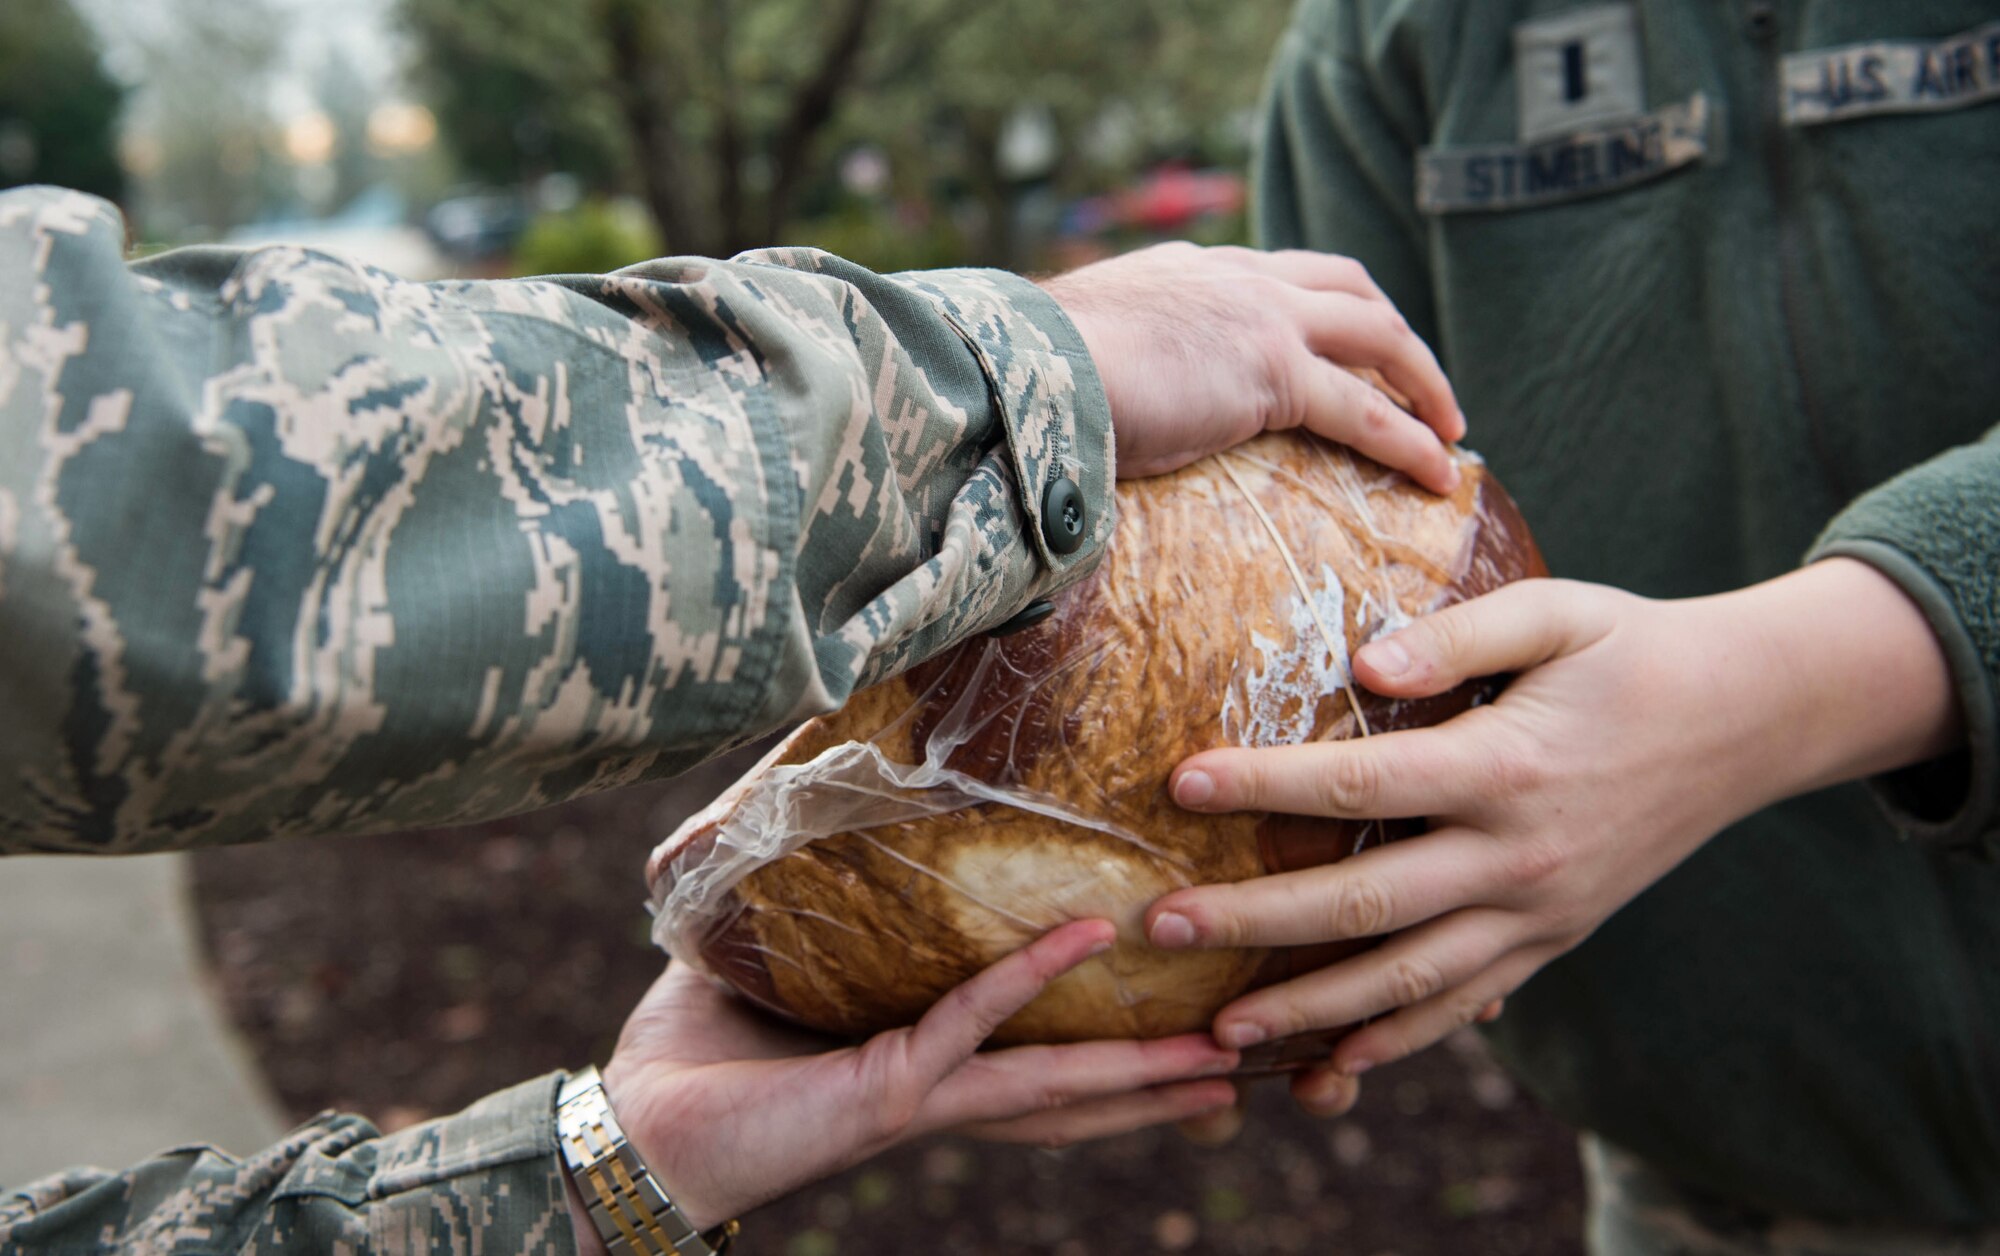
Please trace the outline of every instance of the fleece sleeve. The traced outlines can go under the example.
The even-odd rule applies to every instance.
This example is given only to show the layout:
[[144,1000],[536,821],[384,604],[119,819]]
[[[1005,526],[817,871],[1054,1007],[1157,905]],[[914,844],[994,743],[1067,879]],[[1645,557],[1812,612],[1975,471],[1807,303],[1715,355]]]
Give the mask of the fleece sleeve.
[[1845,555],[1868,562],[1896,581],[1925,613],[1951,666],[1967,735],[1967,747],[1947,757],[1884,776],[1874,783],[1878,796],[1899,828],[1914,839],[1950,846],[1975,848],[2000,859],[2000,426],[1975,443],[1955,448],[1911,469],[1855,500],[1830,523],[1811,551],[1811,559]]

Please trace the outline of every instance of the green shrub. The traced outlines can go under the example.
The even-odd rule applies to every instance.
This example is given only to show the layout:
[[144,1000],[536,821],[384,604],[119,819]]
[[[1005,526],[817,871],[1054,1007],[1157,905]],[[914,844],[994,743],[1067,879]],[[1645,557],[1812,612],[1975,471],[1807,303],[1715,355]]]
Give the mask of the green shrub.
[[887,207],[853,203],[834,212],[796,224],[779,243],[817,247],[882,273],[965,265],[967,244],[942,211],[931,215],[928,222],[917,227],[899,223]]
[[590,274],[607,272],[660,256],[663,250],[659,236],[645,210],[630,202],[589,201],[565,212],[540,215],[533,220],[515,248],[514,270],[521,275]]

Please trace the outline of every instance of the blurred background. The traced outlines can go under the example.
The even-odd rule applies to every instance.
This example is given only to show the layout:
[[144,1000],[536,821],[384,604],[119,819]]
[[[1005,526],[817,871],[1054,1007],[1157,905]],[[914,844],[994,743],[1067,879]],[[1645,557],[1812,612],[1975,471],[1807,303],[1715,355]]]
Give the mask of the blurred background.
[[[207,241],[304,243],[352,254],[413,279],[600,271],[671,252],[722,255],[768,243],[818,245],[882,270],[966,264],[1059,269],[1162,238],[1245,242],[1245,175],[1262,66],[1285,21],[1289,0],[193,0],[0,0],[0,186],[52,182],[107,196],[125,209],[137,252]],[[470,829],[108,861],[13,859],[0,864],[0,1123],[0,1184],[88,1161],[115,1165],[192,1138],[246,1152],[323,1107],[357,1110],[398,1129],[540,1072],[606,1058],[624,1015],[661,967],[640,906],[644,855],[756,757],[755,749],[688,777]],[[1276,1086],[1258,1090],[1244,1136],[1217,1150],[1160,1131],[1054,1153],[945,1142],[904,1150],[756,1215],[742,1249],[753,1256],[838,1256],[842,1253],[1354,1253],[1358,1256],[1574,1256],[1582,1204],[1571,1136],[1516,1089],[1469,1033],[1426,1055],[1372,1073],[1357,1112],[1335,1123],[1303,1118]]]
[[821,245],[882,270],[971,263],[1032,270],[1067,265],[1154,238],[1242,239],[1245,165],[1260,67],[1286,16],[1283,0],[669,0],[8,0],[0,9],[0,186],[50,181],[120,202],[143,249],[204,240],[334,242],[419,278],[599,270],[670,252],[723,255],[770,243]]

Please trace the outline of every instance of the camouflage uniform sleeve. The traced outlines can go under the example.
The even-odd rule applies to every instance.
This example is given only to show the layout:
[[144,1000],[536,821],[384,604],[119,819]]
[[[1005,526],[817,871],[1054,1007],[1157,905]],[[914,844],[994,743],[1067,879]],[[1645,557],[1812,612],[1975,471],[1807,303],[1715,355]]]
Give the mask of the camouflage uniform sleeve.
[[563,1075],[553,1074],[490,1096],[460,1113],[384,1136],[358,1117],[326,1113],[255,1156],[239,1161],[204,1146],[173,1150],[119,1174],[76,1169],[0,1194],[0,1256],[84,1256],[108,1251],[198,1253],[225,1252],[480,1253],[484,1256],[568,1256],[577,1251],[554,1134],[554,1100]]
[[[420,285],[300,248],[182,250],[128,267],[116,211],[78,194],[35,189],[0,195],[0,710],[0,850],[118,852],[471,821],[677,771],[789,721],[837,707],[851,691],[989,626],[1087,571],[1113,525],[1111,428],[1102,389],[1074,327],[1026,280],[982,270],[885,277],[811,250],[658,261],[606,276]],[[1080,486],[1086,527],[1078,549],[1052,549],[1043,531],[1043,495],[1060,478]]]

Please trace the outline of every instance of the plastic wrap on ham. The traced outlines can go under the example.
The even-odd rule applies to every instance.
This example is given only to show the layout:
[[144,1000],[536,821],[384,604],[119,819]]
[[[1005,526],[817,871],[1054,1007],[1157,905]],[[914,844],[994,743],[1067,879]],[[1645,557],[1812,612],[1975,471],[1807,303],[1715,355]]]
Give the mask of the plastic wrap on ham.
[[[657,941],[771,1011],[822,1031],[855,1037],[914,1022],[942,993],[1040,934],[1071,919],[1111,918],[1120,930],[1116,946],[1059,979],[994,1036],[1002,1044],[1161,1036],[1201,1028],[1238,993],[1332,961],[1356,946],[1179,952],[1151,949],[1140,925],[1145,907],[1171,889],[1317,865],[1420,830],[1422,821],[1360,823],[1252,813],[1207,816],[1178,809],[1166,792],[1172,767],[1198,749],[1334,740],[1435,723],[1492,697],[1498,681],[1480,681],[1422,702],[1387,701],[1350,683],[1351,652],[1416,617],[1546,569],[1514,505],[1474,455],[1460,454],[1461,486],[1440,498],[1346,450],[1303,435],[1278,433],[1166,476],[1118,484],[1119,522],[1099,568],[1054,598],[1054,614],[1022,632],[975,639],[854,696],[839,713],[805,723],[732,788],[660,846],[649,866]],[[1273,1069],[1324,1054],[1329,1035],[1266,1046],[1247,1065]]]

